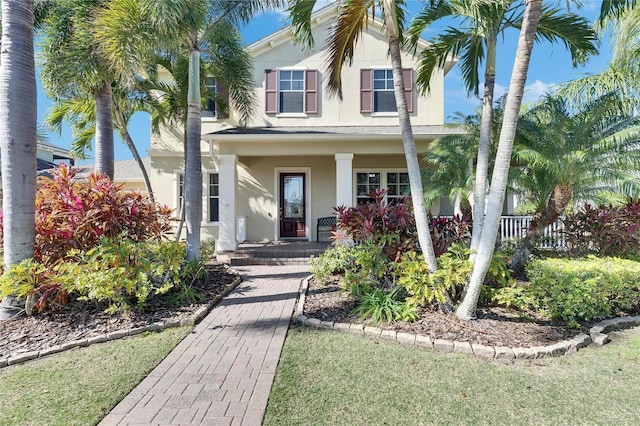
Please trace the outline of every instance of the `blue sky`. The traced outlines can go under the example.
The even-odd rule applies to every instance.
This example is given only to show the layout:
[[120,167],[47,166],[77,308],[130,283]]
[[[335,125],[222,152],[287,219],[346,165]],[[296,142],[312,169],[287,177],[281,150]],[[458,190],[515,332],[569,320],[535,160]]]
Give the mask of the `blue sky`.
[[[570,57],[563,45],[544,43],[536,44],[533,50],[528,76],[524,101],[533,101],[557,84],[567,81],[588,73],[597,73],[605,68],[610,58],[610,48],[607,42],[603,42],[598,56],[592,58],[587,65],[576,69],[572,67]],[[480,99],[468,96],[462,84],[459,69],[454,66],[445,79],[445,118],[447,122],[454,112],[470,113],[480,105]],[[515,30],[506,34],[504,39],[499,41],[496,76],[496,98],[505,93],[511,76],[511,70],[519,33]],[[284,14],[268,13],[254,19],[243,31],[243,40],[249,44],[281,28],[284,23]],[[146,151],[149,147],[150,139],[149,119],[145,113],[138,113],[132,119],[129,130],[142,156],[146,156]],[[600,1],[586,0],[582,9],[575,12],[590,19],[595,17],[600,6]],[[39,86],[38,97],[38,120],[41,124],[51,103]],[[61,136],[52,133],[49,137],[49,142],[66,148],[70,147],[72,140],[69,130],[64,130]],[[131,153],[118,138],[115,145],[115,160],[132,158]],[[409,2],[409,8],[418,6],[418,2]],[[90,159],[81,163],[91,163],[94,161]],[[429,33],[425,33],[425,38],[429,39]],[[91,158],[92,152],[86,153]]]

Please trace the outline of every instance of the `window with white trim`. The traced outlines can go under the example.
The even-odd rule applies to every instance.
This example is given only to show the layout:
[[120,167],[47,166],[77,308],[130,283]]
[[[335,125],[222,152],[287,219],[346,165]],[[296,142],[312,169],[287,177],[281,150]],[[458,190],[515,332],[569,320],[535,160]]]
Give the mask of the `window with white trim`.
[[296,115],[313,114],[318,114],[318,85],[319,77],[317,70],[307,69],[265,69],[265,113],[270,114]]
[[217,91],[217,83],[215,77],[206,77],[204,85],[208,96],[205,100],[205,106],[202,111],[202,117],[217,117],[217,106],[215,101],[213,97]]
[[405,197],[410,196],[410,190],[409,177],[407,172],[386,172],[387,180],[387,202],[390,204],[394,204],[402,201]]
[[279,113],[304,113],[304,70],[279,70]]
[[[219,203],[220,193],[219,174],[215,172],[212,172],[208,174],[208,178],[206,190],[206,205],[203,205],[203,209],[207,208],[203,214],[208,222],[219,222]],[[176,172],[177,178],[177,201],[176,216],[180,215],[180,210],[182,206],[184,194],[184,172],[179,171]]]
[[[394,89],[393,74],[392,69],[374,68],[362,68],[360,71],[360,113],[387,115],[392,114],[397,112]],[[414,97],[413,82],[414,76],[413,69],[407,68],[402,71],[407,109],[409,113],[414,113]]]
[[208,192],[208,216],[209,222],[219,222],[219,173],[209,173]]
[[391,69],[375,69],[373,72],[373,112],[397,112],[394,89],[393,74]]
[[388,204],[393,204],[402,201],[405,197],[410,196],[410,186],[407,172],[401,171],[387,171],[378,170],[374,171],[358,171],[356,174],[356,204],[373,202],[374,201],[368,194],[379,189],[384,188],[387,192],[385,197]]

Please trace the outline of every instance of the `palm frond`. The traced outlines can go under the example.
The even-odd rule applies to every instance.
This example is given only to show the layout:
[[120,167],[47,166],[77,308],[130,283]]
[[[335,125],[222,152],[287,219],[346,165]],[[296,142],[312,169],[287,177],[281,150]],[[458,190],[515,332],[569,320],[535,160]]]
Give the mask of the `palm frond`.
[[329,77],[327,83],[327,87],[329,94],[336,95],[342,100],[342,79],[341,75],[343,64],[351,64],[355,50],[355,46],[364,28],[369,16],[368,14],[369,8],[372,4],[372,0],[349,0],[343,4],[340,10],[335,24],[326,45],[327,54],[327,67],[329,71]]

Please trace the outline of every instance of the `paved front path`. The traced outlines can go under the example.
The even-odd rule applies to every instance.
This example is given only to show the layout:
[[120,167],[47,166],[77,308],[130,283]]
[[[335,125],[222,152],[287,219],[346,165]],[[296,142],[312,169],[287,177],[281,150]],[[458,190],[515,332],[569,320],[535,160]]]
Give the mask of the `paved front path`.
[[236,268],[245,280],[211,312],[147,377],[104,418],[100,425],[167,425],[190,424],[215,425],[261,425],[269,394],[294,307],[301,279],[308,274],[308,265],[292,265],[288,266],[245,266]]

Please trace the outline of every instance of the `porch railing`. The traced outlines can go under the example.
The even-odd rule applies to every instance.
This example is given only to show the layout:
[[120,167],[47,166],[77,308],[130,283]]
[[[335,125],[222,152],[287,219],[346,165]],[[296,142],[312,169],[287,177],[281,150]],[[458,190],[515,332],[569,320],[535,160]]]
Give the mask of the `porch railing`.
[[[500,239],[504,241],[524,238],[529,227],[532,217],[530,216],[502,216],[500,224]],[[566,240],[563,232],[564,228],[562,220],[558,220],[544,229],[543,236],[537,247],[544,249],[561,249],[566,248]]]
[[[501,216],[500,236],[502,240],[518,239],[524,237],[530,225],[531,220],[531,216]],[[566,247],[566,243],[565,236],[563,232],[564,228],[562,220],[558,220],[544,229],[543,236],[537,247],[547,249],[558,249]]]

